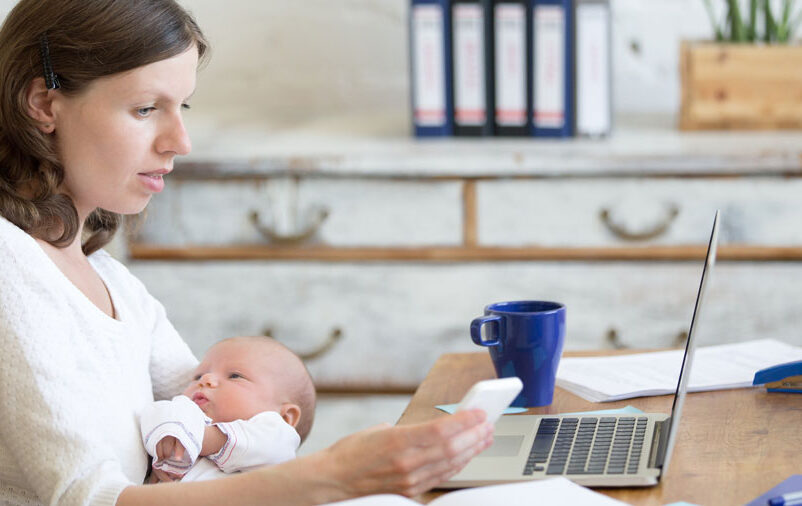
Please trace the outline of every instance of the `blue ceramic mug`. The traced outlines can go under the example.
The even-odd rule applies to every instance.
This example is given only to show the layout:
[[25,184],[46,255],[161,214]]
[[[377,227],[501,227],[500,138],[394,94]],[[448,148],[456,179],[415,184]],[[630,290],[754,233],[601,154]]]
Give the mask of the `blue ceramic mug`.
[[[496,303],[486,306],[485,315],[474,319],[471,324],[471,338],[478,345],[488,347],[498,378],[516,376],[523,381],[523,389],[513,402],[512,406],[527,407],[546,406],[552,403],[557,370],[564,343],[566,307],[558,302],[540,301],[512,301]],[[483,340],[483,326],[485,336]]]

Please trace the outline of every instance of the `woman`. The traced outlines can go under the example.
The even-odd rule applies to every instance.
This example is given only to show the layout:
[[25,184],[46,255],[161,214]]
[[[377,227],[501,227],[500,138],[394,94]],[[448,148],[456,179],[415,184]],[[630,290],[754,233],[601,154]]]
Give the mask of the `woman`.
[[140,213],[154,193],[160,192],[176,156],[188,153],[191,147],[181,115],[194,91],[197,63],[207,56],[208,45],[193,19],[172,0],[21,0],[0,28],[0,225],[0,406],[0,503],[103,504],[314,504],[383,492],[417,495],[456,473],[467,461],[490,444],[492,429],[479,411],[466,412],[411,427],[379,427],[350,436],[323,451],[280,465],[206,482],[141,485],[149,465],[140,441],[136,414],[141,405],[179,393],[197,362],[164,315],[164,309],[127,270],[100,249],[114,235],[121,214]]

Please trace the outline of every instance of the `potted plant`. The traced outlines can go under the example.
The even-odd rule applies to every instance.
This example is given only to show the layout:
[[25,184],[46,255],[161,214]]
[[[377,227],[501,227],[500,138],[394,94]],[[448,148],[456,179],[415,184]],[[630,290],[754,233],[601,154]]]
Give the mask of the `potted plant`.
[[681,129],[776,128],[802,128],[802,47],[795,42],[794,34],[802,19],[802,13],[796,11],[793,0],[748,0],[748,5],[735,0],[721,0],[718,13],[712,0],[700,0],[705,3],[713,28],[715,41],[683,42],[681,46],[680,69],[682,91],[679,124]]

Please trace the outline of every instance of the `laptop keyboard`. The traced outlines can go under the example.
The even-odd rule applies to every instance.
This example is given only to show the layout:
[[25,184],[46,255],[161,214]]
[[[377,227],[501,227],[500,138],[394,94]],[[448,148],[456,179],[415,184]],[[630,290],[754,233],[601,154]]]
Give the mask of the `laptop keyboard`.
[[646,417],[584,417],[580,418],[545,418],[541,420],[523,475],[530,475],[537,471],[545,471],[546,475],[617,474],[633,474],[637,473],[645,436],[647,421]]

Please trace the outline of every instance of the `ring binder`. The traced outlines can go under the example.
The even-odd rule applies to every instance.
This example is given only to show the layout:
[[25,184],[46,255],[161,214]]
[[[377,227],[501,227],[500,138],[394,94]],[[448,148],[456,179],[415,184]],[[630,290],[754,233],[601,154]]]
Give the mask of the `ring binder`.
[[453,127],[452,119],[453,115],[451,71],[450,12],[448,0],[412,0],[410,15],[410,31],[411,89],[414,134],[419,137],[452,135]]

